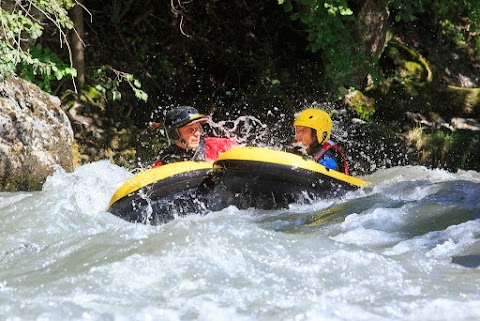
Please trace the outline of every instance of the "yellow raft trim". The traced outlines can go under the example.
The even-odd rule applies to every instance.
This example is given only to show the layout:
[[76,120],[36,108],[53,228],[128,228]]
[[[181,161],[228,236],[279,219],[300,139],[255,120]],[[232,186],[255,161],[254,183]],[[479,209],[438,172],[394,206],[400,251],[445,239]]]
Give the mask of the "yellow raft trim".
[[211,163],[206,162],[184,161],[175,163],[168,164],[158,167],[146,170],[136,175],[125,182],[115,193],[112,197],[107,208],[110,208],[112,204],[127,195],[157,181],[182,173],[192,171],[205,169],[210,171],[213,167]]
[[270,163],[308,170],[322,174],[358,187],[363,187],[369,185],[370,183],[361,179],[348,175],[338,171],[329,169],[324,166],[317,163],[312,160],[305,158],[301,156],[286,152],[258,147],[238,147],[229,150],[220,155],[214,165],[214,169],[222,166],[216,163],[220,161],[236,160],[253,161]]

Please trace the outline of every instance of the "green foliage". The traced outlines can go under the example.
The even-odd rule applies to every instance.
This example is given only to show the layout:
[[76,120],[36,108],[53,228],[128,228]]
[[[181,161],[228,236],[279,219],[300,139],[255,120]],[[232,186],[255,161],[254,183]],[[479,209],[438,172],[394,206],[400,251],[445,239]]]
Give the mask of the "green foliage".
[[[469,12],[469,16],[471,27],[471,31],[474,32],[478,34],[480,31],[480,4],[474,0],[474,2],[470,1],[472,3],[469,7],[470,7]],[[476,4],[476,6],[474,5],[473,4]]]
[[424,3],[427,1],[421,0],[417,1],[399,0],[389,0],[388,3],[388,7],[392,16],[393,16],[395,22],[404,22],[408,23],[417,20],[417,15],[423,13],[425,9]]
[[19,55],[20,55],[18,51],[14,50],[11,45],[7,42],[0,40],[0,82],[2,82],[6,79],[14,75],[14,71],[16,66],[16,62],[20,59]]
[[[419,1],[397,0],[389,0],[388,7],[394,17],[395,22],[410,22],[416,20],[423,14],[427,14],[434,20],[434,24],[439,23],[442,27],[442,32],[451,42],[457,46],[465,46],[465,36],[457,26],[463,22],[461,20],[468,21],[468,30],[471,35],[477,35],[480,31],[480,2],[477,0],[459,0],[455,1],[449,0],[423,0]],[[475,43],[474,46],[478,57],[480,57],[480,45]],[[478,37],[475,37],[474,42],[478,42]]]
[[443,25],[442,34],[444,35],[453,43],[458,47],[462,47],[465,46],[465,38],[461,30],[458,29],[453,22],[447,19],[446,18],[443,22],[442,27]]
[[54,80],[58,81],[67,76],[76,77],[77,74],[76,69],[67,65],[54,53],[49,48],[45,48],[38,44],[31,47],[27,52],[29,56],[27,60],[22,60],[17,67],[18,75],[26,80],[36,84],[46,92],[51,92],[51,85]]
[[[44,23],[49,23],[55,26],[59,35],[60,45],[66,44],[68,49],[67,31],[73,29],[73,23],[69,17],[69,10],[76,4],[76,0],[30,0],[26,1],[12,0],[10,5],[2,5],[0,9],[0,16],[2,23],[2,29],[4,36],[0,38],[0,82],[11,76],[17,75],[40,86],[44,91],[52,92],[52,82],[61,80],[67,76],[76,77],[76,70],[65,63],[50,49],[34,44],[37,39],[42,36]],[[94,71],[92,78],[93,86],[87,86],[86,90],[81,91],[72,101],[85,100],[97,106],[104,106],[103,101],[119,101],[122,97],[120,86],[122,82],[127,83],[133,91],[137,99],[146,101],[148,96],[141,88],[140,82],[131,74],[119,71],[109,66],[102,66]],[[67,91],[63,97],[70,97],[73,92]]]
[[27,1],[13,0],[2,5],[0,9],[0,17],[2,24],[2,37],[0,37],[0,63],[1,81],[18,73],[37,83],[47,91],[51,90],[50,81],[54,78],[58,80],[67,75],[74,75],[75,71],[71,68],[66,67],[58,58],[46,49],[35,47],[29,50],[30,45],[42,36],[45,22],[53,23],[58,28],[61,43],[66,42],[66,31],[73,28],[73,24],[68,15],[68,10],[75,5],[75,0],[31,0]]
[[354,40],[353,31],[359,28],[358,22],[346,0],[335,0],[331,1],[315,0],[279,0],[278,3],[284,6],[284,10],[291,13],[291,19],[301,21],[307,28],[307,38],[309,42],[307,49],[315,53],[319,53],[325,66],[325,73],[331,82],[333,90],[337,93],[350,87],[358,87],[358,80],[357,75],[361,74],[365,71],[370,74],[377,74],[374,68],[375,62],[371,56],[364,51],[362,45]]
[[5,29],[4,28],[5,38],[8,39],[14,39],[18,43],[19,39],[17,38],[19,34],[24,34],[28,35],[30,39],[37,39],[42,35],[43,31],[43,27],[35,21],[29,16],[27,12],[21,11],[16,11],[10,12],[6,11],[1,7],[0,10],[2,21],[2,25]]
[[140,81],[131,74],[119,71],[108,65],[104,65],[94,70],[93,74],[91,76],[90,84],[83,88],[77,93],[71,90],[67,90],[62,97],[63,104],[68,109],[75,109],[83,104],[87,104],[104,110],[108,102],[117,102],[123,99],[121,85],[125,82],[134,92],[137,99],[147,101],[149,95],[142,90]]
[[480,156],[480,135],[476,134],[476,135],[464,130],[457,130],[452,132],[443,130],[434,130],[433,132],[424,134],[424,143],[421,147],[420,150],[425,154],[424,157],[428,157],[428,161],[432,167],[440,167],[450,169],[462,168],[465,169],[474,169],[478,166],[477,161]]
[[95,88],[91,86],[86,85],[77,92],[69,89],[64,91],[62,97],[62,104],[67,110],[71,110],[71,112],[75,113],[77,107],[82,107],[86,105],[95,107],[101,110],[105,110],[106,100],[104,96]]
[[133,91],[137,99],[147,101],[148,95],[141,89],[141,82],[129,73],[119,71],[108,65],[104,65],[94,71],[92,77],[92,82],[96,90],[100,93],[109,101],[117,101],[121,100],[122,96],[120,84],[126,82]]
[[[378,61],[367,53],[357,39],[356,33],[362,32],[359,21],[350,7],[355,1],[341,0],[277,0],[290,15],[292,20],[299,21],[305,26],[309,43],[308,49],[320,55],[325,67],[325,74],[331,81],[332,89],[339,93],[350,87],[359,87],[358,75],[370,74],[374,82],[382,77],[376,71],[375,67]],[[390,13],[392,27],[395,23],[409,23],[416,20],[433,18],[435,23],[443,25],[443,34],[459,47],[465,45],[465,38],[458,26],[462,19],[467,18],[472,36],[480,32],[480,2],[476,0],[453,1],[449,0],[421,0],[417,1],[401,0],[387,0],[384,9]],[[474,39],[478,56],[480,56],[480,43],[478,39]]]
[[267,76],[264,81],[267,87],[271,88],[275,88],[280,86],[281,85],[281,81],[278,79],[272,78],[268,76]]
[[474,48],[477,61],[478,60],[480,60],[480,36],[479,38],[478,36],[474,38]]
[[[465,38],[472,38],[472,47],[474,48],[477,59],[480,58],[480,46],[478,36],[480,32],[480,3],[478,0],[452,1],[443,0],[437,2],[433,1],[432,5],[435,18],[442,26],[442,32],[452,43],[458,47],[465,47],[468,40]],[[461,30],[458,26],[464,24],[466,21],[465,30]]]

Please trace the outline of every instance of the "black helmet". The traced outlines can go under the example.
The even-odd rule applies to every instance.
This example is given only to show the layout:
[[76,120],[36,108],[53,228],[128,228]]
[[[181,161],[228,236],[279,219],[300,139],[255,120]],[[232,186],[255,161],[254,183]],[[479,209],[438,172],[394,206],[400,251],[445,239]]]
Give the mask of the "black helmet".
[[180,139],[178,129],[187,125],[194,122],[199,122],[203,123],[207,121],[207,117],[204,115],[199,113],[198,110],[193,107],[189,106],[182,106],[167,112],[164,123],[166,132],[169,139],[174,140]]

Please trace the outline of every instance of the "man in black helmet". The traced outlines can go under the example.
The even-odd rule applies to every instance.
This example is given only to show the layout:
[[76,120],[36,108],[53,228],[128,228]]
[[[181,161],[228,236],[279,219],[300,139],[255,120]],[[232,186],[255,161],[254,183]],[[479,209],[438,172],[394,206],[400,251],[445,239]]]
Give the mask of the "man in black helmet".
[[226,138],[210,137],[202,138],[202,124],[208,121],[207,116],[201,114],[194,107],[186,106],[182,106],[169,111],[166,116],[164,124],[166,133],[171,145],[166,149],[160,153],[159,158],[155,163],[153,167],[157,167],[169,163],[188,160],[214,162],[220,154],[233,147],[239,145],[234,141]]

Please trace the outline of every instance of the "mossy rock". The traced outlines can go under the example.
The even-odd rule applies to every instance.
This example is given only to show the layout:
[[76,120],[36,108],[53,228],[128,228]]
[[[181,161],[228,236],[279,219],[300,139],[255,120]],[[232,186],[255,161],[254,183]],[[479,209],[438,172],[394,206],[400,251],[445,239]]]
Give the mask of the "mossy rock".
[[383,58],[383,62],[391,68],[388,72],[389,76],[382,84],[368,89],[365,94],[375,100],[377,116],[383,119],[399,119],[406,111],[417,112],[424,114],[437,113],[447,118],[454,117],[476,118],[480,117],[480,88],[464,88],[442,84],[439,81],[435,66],[431,64],[419,53],[414,48],[395,42],[390,42]]
[[418,62],[412,61],[407,61],[405,62],[404,63],[404,67],[402,71],[401,69],[400,75],[404,78],[408,78],[412,79],[416,81],[420,81],[425,78],[426,74],[426,71],[425,66]]
[[364,120],[368,120],[372,118],[375,113],[375,100],[365,95],[360,91],[355,91],[349,95],[348,101],[347,103],[348,107],[352,110]]

